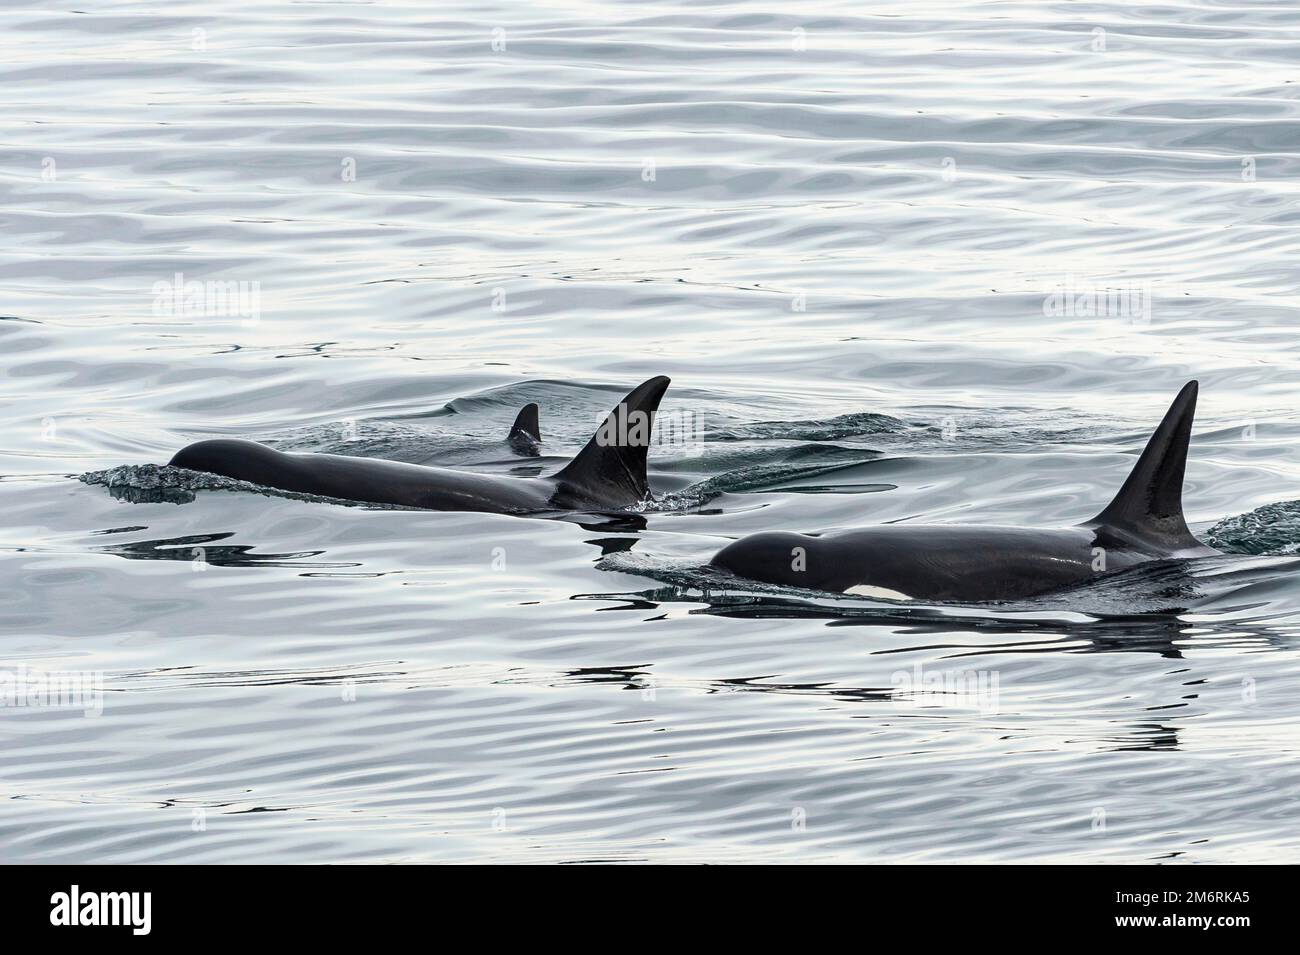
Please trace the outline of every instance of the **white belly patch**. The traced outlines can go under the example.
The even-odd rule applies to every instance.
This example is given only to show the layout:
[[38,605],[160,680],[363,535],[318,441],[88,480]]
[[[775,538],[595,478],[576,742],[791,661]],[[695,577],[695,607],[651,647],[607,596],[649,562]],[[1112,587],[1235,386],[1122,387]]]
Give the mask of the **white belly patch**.
[[859,584],[852,587],[845,591],[846,594],[860,596],[896,600],[912,600],[909,595],[887,588],[876,586]]

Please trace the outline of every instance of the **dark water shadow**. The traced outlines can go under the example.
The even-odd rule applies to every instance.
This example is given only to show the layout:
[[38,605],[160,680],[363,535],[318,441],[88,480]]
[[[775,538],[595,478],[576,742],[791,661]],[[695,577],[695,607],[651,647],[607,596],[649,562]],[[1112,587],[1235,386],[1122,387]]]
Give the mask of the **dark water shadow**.
[[215,543],[235,536],[233,531],[121,543],[91,548],[95,552],[108,554],[134,560],[160,560],[189,562],[200,566],[206,564],[227,567],[281,567],[299,569],[310,567],[314,569],[359,567],[360,563],[310,561],[325,552],[321,550],[261,554],[255,553],[252,545],[219,544]]

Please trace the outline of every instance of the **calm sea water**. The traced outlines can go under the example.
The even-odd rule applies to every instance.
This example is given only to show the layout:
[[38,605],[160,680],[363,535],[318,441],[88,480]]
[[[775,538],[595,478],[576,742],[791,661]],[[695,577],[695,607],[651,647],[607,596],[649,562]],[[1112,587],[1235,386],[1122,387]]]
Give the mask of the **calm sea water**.
[[[1263,2],[1159,7],[1109,3],[762,4],[117,3],[91,1],[65,11],[17,1],[3,11],[0,524],[0,660],[7,686],[83,678],[97,706],[9,705],[0,710],[0,855],[9,862],[708,861],[1293,862],[1300,843],[1300,591],[1293,554],[1300,546],[1299,102],[1293,12]],[[1184,499],[1194,530],[1236,554],[1007,608],[935,606],[724,586],[698,569],[728,539],[759,529],[813,530],[883,521],[1077,523],[1106,503],[1177,388],[1194,376],[1203,386]],[[674,377],[664,411],[698,425],[690,443],[651,453],[659,506],[625,520],[554,521],[364,508],[199,484],[155,466],[195,438],[237,434],[277,445],[530,474],[565,461],[622,392],[654,373]],[[520,404],[542,404],[542,456],[521,459],[502,440]],[[198,314],[168,296],[189,282],[231,282],[231,297],[204,285]]]

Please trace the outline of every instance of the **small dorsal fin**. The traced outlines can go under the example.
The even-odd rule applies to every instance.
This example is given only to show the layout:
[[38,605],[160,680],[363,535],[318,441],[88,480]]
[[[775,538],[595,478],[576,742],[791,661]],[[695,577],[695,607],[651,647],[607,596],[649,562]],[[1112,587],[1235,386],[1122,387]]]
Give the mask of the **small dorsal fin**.
[[1085,525],[1167,544],[1197,544],[1185,522],[1181,500],[1187,454],[1198,391],[1198,384],[1194,379],[1183,387],[1153,434],[1122,487],[1108,506]]
[[516,449],[536,452],[536,447],[541,441],[539,421],[539,406],[535,403],[528,403],[520,410],[511,428],[507,440]]
[[646,473],[647,453],[651,438],[654,418],[661,400],[670,382],[670,378],[660,376],[650,379],[635,388],[609,413],[588,443],[568,465],[556,474],[555,478],[570,485],[592,500],[623,507],[643,500],[650,494]]

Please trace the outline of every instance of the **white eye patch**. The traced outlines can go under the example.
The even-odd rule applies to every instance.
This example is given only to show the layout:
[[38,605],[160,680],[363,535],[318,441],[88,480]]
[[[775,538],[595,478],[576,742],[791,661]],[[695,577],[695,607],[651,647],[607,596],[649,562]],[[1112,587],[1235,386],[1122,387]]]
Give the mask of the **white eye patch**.
[[897,600],[912,600],[909,595],[883,587],[859,584],[843,592],[850,595]]

